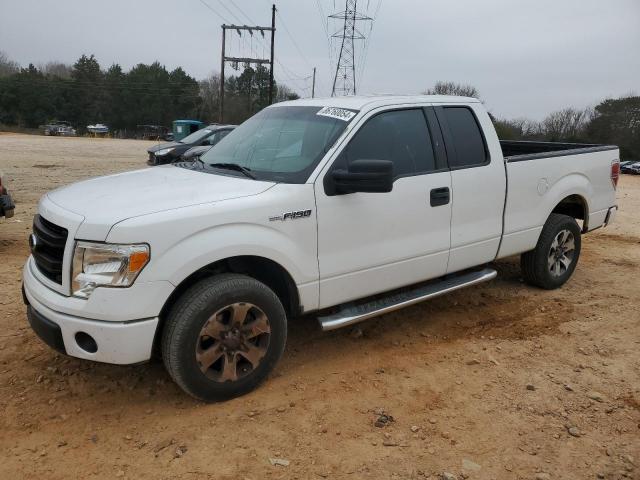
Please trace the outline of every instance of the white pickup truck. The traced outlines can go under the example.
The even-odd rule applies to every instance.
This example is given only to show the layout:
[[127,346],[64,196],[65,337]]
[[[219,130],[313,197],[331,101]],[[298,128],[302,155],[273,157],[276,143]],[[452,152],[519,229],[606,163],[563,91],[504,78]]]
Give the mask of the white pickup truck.
[[188,393],[206,401],[225,399],[251,391],[266,377],[284,352],[288,320],[315,311],[323,330],[338,328],[451,291],[494,278],[497,272],[488,266],[495,260],[521,253],[522,275],[529,284],[550,290],[568,281],[578,263],[582,234],[609,224],[617,211],[615,191],[619,173],[619,150],[614,146],[499,141],[484,106],[472,98],[437,96],[384,96],[300,100],[272,105],[245,122],[196,162],[169,165],[92,179],[50,192],[41,199],[30,239],[32,254],[24,267],[24,295],[31,327],[48,344],[73,357],[117,364],[132,364],[149,360],[154,352],[160,352],[170,376]]

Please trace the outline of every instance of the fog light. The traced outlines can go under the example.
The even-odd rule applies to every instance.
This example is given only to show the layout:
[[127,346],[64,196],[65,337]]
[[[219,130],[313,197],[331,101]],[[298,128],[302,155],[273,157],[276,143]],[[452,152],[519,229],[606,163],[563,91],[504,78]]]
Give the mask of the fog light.
[[78,346],[83,350],[89,353],[96,353],[98,349],[97,344],[93,337],[88,334],[84,332],[77,332],[75,335],[75,339]]

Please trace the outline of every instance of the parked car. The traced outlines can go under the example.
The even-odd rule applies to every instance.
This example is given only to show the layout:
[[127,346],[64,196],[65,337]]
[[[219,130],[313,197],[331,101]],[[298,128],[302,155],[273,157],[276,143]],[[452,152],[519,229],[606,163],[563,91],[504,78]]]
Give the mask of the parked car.
[[98,136],[102,135],[103,136],[107,135],[110,131],[109,127],[107,125],[100,123],[90,125],[86,126],[87,131],[92,135],[94,136]]
[[0,218],[11,218],[14,214],[15,205],[6,187],[3,183],[2,173],[0,175]]
[[151,125],[146,124],[142,125],[137,125],[136,139],[147,140],[151,140],[160,141],[158,140],[173,141],[173,135],[169,128],[165,126],[157,125]]
[[183,161],[193,161],[203,155],[236,127],[237,126],[227,126],[218,130],[213,139],[208,142],[211,143],[207,145],[197,146],[191,148],[181,155],[180,160]]
[[635,163],[637,163],[634,161],[622,161],[624,162],[620,162],[620,165],[621,173],[630,173],[629,168],[629,167]]
[[40,201],[31,236],[32,254],[24,267],[24,290],[29,321],[34,331],[51,346],[73,357],[116,364],[133,364],[149,360],[154,350],[160,351],[169,374],[183,390],[205,402],[229,398],[251,391],[266,378],[284,352],[288,320],[314,312],[323,330],[337,329],[430,298],[493,279],[497,274],[490,264],[497,259],[520,254],[523,277],[528,284],[545,289],[557,289],[570,279],[579,260],[582,234],[610,224],[617,213],[616,190],[619,174],[619,148],[611,146],[499,141],[485,107],[476,99],[446,96],[339,97],[276,103],[249,119],[201,157],[202,162],[185,162],[88,180],[47,193]]
[[55,120],[50,123],[39,127],[43,130],[43,134],[46,136],[76,136],[76,131],[69,122],[63,121],[57,121]]
[[621,171],[622,173],[633,174],[640,174],[640,162],[632,161],[625,161],[623,166],[621,163]]
[[182,139],[183,140],[159,144],[148,149],[148,165],[159,165],[171,163],[179,161],[182,155],[188,150],[194,147],[207,146],[209,147],[215,144],[222,138],[231,131],[234,127],[230,125],[220,125],[212,124],[205,128],[198,130]]

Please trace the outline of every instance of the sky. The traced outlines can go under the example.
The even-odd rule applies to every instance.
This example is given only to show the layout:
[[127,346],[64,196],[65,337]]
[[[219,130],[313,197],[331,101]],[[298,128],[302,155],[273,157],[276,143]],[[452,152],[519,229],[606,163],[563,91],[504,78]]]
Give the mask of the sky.
[[[550,112],[569,106],[580,108],[597,105],[602,99],[640,92],[640,0],[358,0],[358,10],[376,20],[357,25],[369,40],[357,42],[356,53],[358,93],[420,93],[440,80],[471,84],[477,88],[488,109],[499,118],[542,118]],[[72,63],[82,54],[94,54],[104,69],[115,62],[127,69],[139,63],[158,61],[170,69],[181,66],[198,80],[220,70],[221,23],[270,25],[272,0],[67,0],[0,0],[0,49],[23,66],[54,61]],[[285,83],[303,96],[310,96],[312,67],[317,67],[316,96],[330,96],[340,40],[327,38],[340,29],[339,21],[325,19],[331,13],[344,10],[344,0],[276,0],[277,9],[275,46],[277,82]],[[230,34],[228,54],[247,56],[268,56],[268,42]]]

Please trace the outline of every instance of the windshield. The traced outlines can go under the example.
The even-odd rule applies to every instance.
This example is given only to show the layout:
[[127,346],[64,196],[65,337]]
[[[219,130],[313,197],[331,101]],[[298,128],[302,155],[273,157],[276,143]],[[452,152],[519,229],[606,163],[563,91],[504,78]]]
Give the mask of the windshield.
[[300,106],[266,108],[242,124],[200,158],[205,164],[236,164],[246,168],[258,179],[286,183],[304,183],[318,163],[344,130],[356,113],[350,110]]
[[205,138],[211,134],[213,130],[205,128],[197,131],[183,138],[180,142],[187,144],[195,143]]

